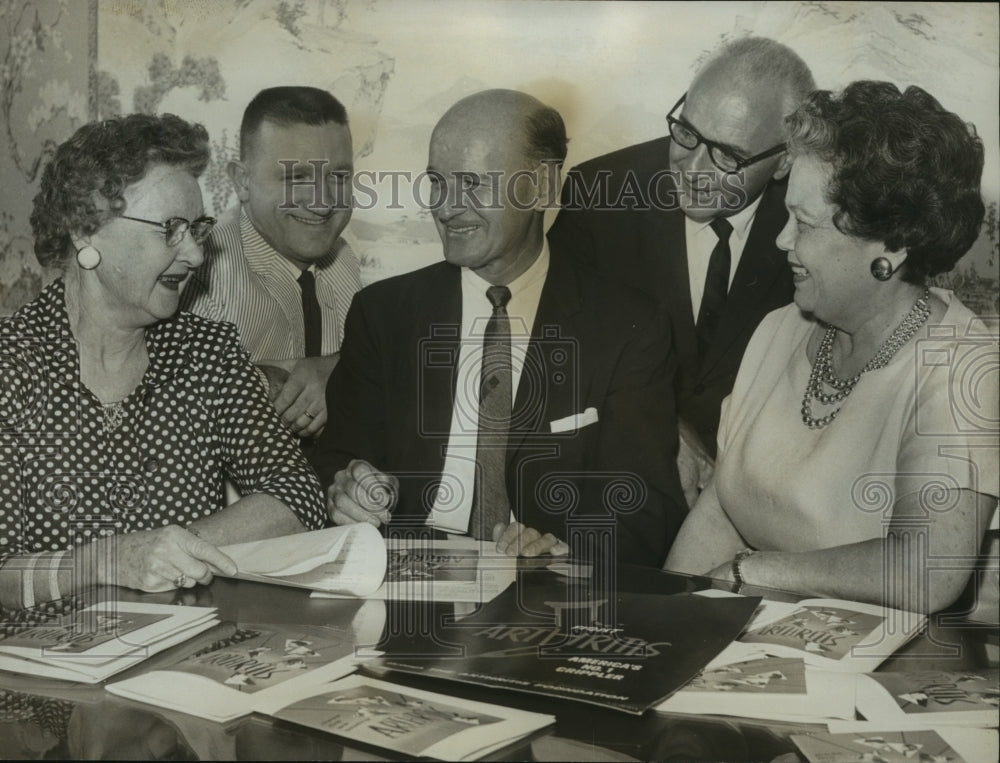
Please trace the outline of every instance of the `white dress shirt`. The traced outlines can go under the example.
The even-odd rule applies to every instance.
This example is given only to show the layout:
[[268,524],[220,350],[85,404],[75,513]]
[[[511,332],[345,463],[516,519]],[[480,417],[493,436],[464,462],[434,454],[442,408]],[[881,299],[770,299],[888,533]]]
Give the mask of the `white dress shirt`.
[[[697,321],[706,281],[711,254],[719,239],[709,222],[697,222],[685,217],[686,247],[691,299],[694,320]],[[733,229],[729,241],[731,256],[729,283],[731,285],[750,231],[756,212],[761,200],[762,195],[738,213],[727,218]]]
[[[479,410],[479,389],[484,333],[494,308],[487,297],[487,290],[492,285],[468,268],[462,268],[461,278],[462,298],[462,316],[454,408],[442,477],[444,481],[426,523],[445,532],[466,534],[471,514],[474,482]],[[511,332],[512,406],[515,399],[524,361],[549,264],[549,250],[543,238],[543,247],[536,261],[512,283],[508,284],[512,296],[507,306]]]

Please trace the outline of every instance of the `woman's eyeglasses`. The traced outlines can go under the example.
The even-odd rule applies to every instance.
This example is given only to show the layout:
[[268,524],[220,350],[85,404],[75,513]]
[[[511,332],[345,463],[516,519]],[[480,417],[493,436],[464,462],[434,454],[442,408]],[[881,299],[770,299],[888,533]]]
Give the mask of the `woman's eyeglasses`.
[[174,217],[162,222],[120,215],[121,219],[129,220],[159,227],[163,230],[167,245],[171,247],[179,245],[189,231],[194,242],[199,245],[203,244],[210,234],[217,222],[216,218],[209,216],[203,216],[191,221],[181,217]]

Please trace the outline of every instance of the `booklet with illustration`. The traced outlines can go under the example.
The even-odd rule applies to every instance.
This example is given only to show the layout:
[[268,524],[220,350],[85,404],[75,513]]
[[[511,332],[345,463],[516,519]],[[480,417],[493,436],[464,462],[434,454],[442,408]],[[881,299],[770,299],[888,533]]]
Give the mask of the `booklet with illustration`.
[[827,733],[793,734],[790,738],[810,763],[980,763],[996,761],[998,753],[997,734],[991,730],[954,727],[905,731],[874,731],[866,733]]
[[733,663],[709,665],[684,687],[656,707],[659,712],[690,714],[714,714],[797,722],[824,722],[829,718],[853,719],[855,709],[855,677],[849,674],[826,671],[809,666],[801,657],[774,657],[763,655],[759,657]]
[[338,735],[355,741],[388,749],[410,757],[427,757],[445,760],[471,760],[481,757],[554,723],[555,717],[497,705],[465,700],[358,676],[352,676],[321,687],[320,691],[274,712],[274,717]]
[[353,631],[323,626],[258,624],[240,625],[231,624],[229,632],[219,639],[180,659],[176,664],[109,685],[108,691],[117,695],[224,723],[255,711],[266,712],[307,694],[316,686],[348,674],[356,668]]
[[[514,581],[519,563],[517,558],[496,553],[494,543],[467,538],[455,538],[444,540],[383,538],[373,525],[355,524],[255,542],[221,547],[238,565],[237,578],[312,589],[316,597],[423,601],[476,602],[489,601]],[[522,562],[522,566],[566,565],[566,560],[547,557]]]
[[519,582],[469,616],[437,628],[433,636],[392,637],[383,647],[385,657],[370,664],[371,670],[404,672],[492,687],[529,692],[590,703],[639,714],[688,682],[743,629],[758,604],[755,598],[708,599],[687,594],[596,593],[586,581],[567,579],[546,570],[524,573]]
[[923,628],[926,622],[925,616],[871,604],[833,599],[806,599],[793,604],[767,602],[731,651],[735,655],[743,648],[759,648],[774,656],[802,657],[808,664],[827,670],[859,673],[872,671]]
[[[478,603],[490,601],[514,582],[518,568],[566,568],[567,574],[575,574],[565,559],[546,556],[523,560],[495,552],[495,543],[468,538],[455,537],[443,540],[386,539],[387,564],[382,585],[364,598],[391,600],[455,602],[469,602]],[[316,592],[315,597],[336,597],[339,595]]]
[[844,721],[835,727],[831,725],[831,731],[845,731],[877,725],[884,730],[900,730],[917,727],[966,726],[997,728],[1000,717],[1000,670],[994,668],[961,672],[933,670],[908,672],[887,672],[866,674],[857,677],[857,709],[866,721]]
[[37,676],[87,683],[97,683],[138,663],[215,625],[218,621],[215,608],[181,606],[117,601],[106,601],[45,622],[0,627],[0,669]]

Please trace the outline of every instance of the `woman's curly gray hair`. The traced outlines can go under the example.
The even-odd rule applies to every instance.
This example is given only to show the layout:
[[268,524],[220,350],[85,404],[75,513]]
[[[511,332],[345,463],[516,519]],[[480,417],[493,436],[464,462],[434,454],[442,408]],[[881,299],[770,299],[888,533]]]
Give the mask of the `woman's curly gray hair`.
[[[125,117],[90,123],[78,129],[67,141],[60,145],[42,174],[40,190],[34,198],[30,221],[34,235],[36,257],[42,266],[63,266],[72,251],[71,234],[92,235],[109,219],[125,211],[124,190],[144,177],[152,165],[160,164],[183,167],[196,177],[204,171],[210,156],[209,135],[202,125],[189,123],[171,114],[160,115],[133,114]],[[106,208],[98,203],[98,195],[107,200]]]

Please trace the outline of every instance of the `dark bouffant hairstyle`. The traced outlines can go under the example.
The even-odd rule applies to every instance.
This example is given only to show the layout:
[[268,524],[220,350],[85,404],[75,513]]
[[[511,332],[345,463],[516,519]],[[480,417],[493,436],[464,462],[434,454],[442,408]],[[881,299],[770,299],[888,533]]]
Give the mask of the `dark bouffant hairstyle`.
[[980,188],[984,157],[983,145],[973,126],[942,107],[929,93],[913,85],[902,92],[889,82],[861,81],[851,84],[838,94],[818,90],[787,120],[790,128],[789,147],[793,154],[813,154],[833,166],[833,174],[825,196],[838,209],[833,222],[843,233],[866,240],[882,242],[889,251],[907,250],[908,256],[900,277],[909,282],[923,285],[928,277],[950,271],[976,240],[985,213]]
[[240,158],[245,160],[251,152],[253,141],[263,122],[267,121],[285,127],[301,124],[316,126],[332,123],[348,126],[348,118],[346,110],[339,100],[326,90],[304,86],[280,86],[261,90],[245,108],[240,130]]
[[[197,178],[204,170],[210,158],[209,136],[204,127],[170,114],[159,116],[135,114],[88,124],[78,129],[71,138],[59,146],[43,173],[39,192],[34,198],[30,221],[34,233],[36,258],[43,267],[63,266],[72,251],[70,233],[93,235],[107,220],[125,211],[124,190],[144,177],[152,165],[161,164],[186,168]],[[108,201],[107,208],[98,204],[98,194]]]

